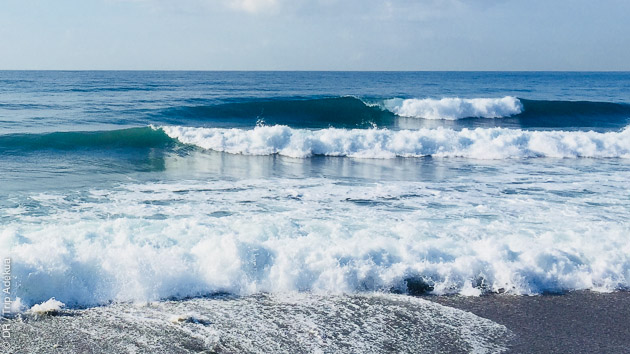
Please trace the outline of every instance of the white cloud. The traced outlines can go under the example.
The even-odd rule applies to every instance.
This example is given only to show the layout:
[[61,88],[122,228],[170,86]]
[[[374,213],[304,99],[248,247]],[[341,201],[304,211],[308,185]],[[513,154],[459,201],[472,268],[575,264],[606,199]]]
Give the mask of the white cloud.
[[241,10],[250,13],[258,13],[263,11],[267,11],[276,9],[279,5],[279,0],[227,0],[228,6],[232,8],[237,10]]

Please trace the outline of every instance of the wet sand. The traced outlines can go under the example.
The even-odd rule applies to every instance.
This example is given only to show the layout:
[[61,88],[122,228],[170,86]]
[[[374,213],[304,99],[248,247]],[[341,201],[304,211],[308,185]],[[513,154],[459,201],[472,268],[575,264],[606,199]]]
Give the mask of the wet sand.
[[505,326],[516,335],[509,344],[510,352],[519,353],[630,353],[630,292],[600,293],[582,291],[558,295],[523,296],[494,295],[478,297],[443,296],[444,297],[428,296],[422,298],[444,305],[471,312],[481,317],[489,319]]
[[384,352],[431,353],[507,352],[512,353],[630,353],[630,291],[605,294],[587,292],[575,292],[562,295],[524,296],[492,295],[479,297],[427,296],[414,297],[390,294],[373,294],[342,296],[321,296],[309,294],[277,295],[262,294],[243,298],[227,296],[138,304],[118,304],[81,310],[64,310],[54,315],[39,316],[28,315],[11,320],[12,335],[7,353],[93,353],[158,352],[181,353],[212,352],[336,352],[380,353]]
[[62,310],[46,315],[26,314],[10,321],[11,336],[5,351],[0,348],[0,353],[68,354],[73,353],[289,353],[428,353],[503,353],[513,335],[503,326],[469,313],[410,296],[390,294],[337,295],[297,294],[261,294],[245,297],[223,296],[138,304],[125,303],[79,310]]

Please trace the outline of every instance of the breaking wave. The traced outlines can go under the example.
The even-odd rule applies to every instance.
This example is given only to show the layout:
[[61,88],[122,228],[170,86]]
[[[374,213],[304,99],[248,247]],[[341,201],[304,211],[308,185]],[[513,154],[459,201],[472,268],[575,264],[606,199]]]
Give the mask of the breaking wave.
[[211,122],[214,127],[250,127],[260,121],[268,125],[285,125],[296,128],[367,128],[373,126],[386,127],[395,126],[397,117],[414,118],[420,120],[447,121],[451,124],[458,122],[463,125],[479,123],[483,126],[534,127],[548,127],[561,128],[584,127],[588,128],[605,127],[616,129],[624,127],[630,123],[630,105],[621,103],[605,102],[531,100],[509,96],[501,98],[402,98],[380,99],[345,96],[304,99],[300,98],[287,98],[271,100],[249,100],[209,105],[172,107],[152,113],[152,122],[156,124],[171,125],[196,125],[200,122]]
[[500,128],[453,129],[447,128],[424,128],[416,130],[366,129],[344,129],[338,128],[314,129],[299,129],[281,125],[259,126],[253,129],[225,128],[207,128],[180,126],[141,127],[109,131],[61,132],[38,134],[22,134],[0,135],[0,153],[10,154],[44,150],[75,151],[85,151],[119,149],[176,149],[184,144],[207,150],[246,155],[279,155],[297,158],[307,158],[316,155],[359,158],[432,157],[457,157],[481,159],[539,158],[543,157],[558,158],[630,158],[630,126],[618,131],[602,132],[586,131],[531,130]]
[[477,98],[471,99],[451,98],[433,99],[429,98],[421,99],[403,99],[397,98],[384,101],[384,107],[388,110],[400,116],[417,118],[454,120],[464,118],[498,118],[507,117],[519,114],[523,111],[523,107],[520,101],[515,97],[508,96],[501,98]]
[[[437,182],[399,182],[350,184],[330,178],[191,181],[168,183],[131,183],[112,189],[90,189],[87,194],[63,193],[32,194],[25,202],[0,211],[12,219],[0,229],[0,258],[12,257],[13,293],[26,308],[53,298],[71,307],[105,304],[115,301],[147,301],[205,295],[220,292],[244,295],[262,292],[281,293],[296,291],[347,293],[366,291],[477,295],[489,292],[528,294],[587,289],[610,291],[630,288],[630,253],[627,196],[622,176],[610,181],[606,171],[581,177],[578,192],[572,178],[553,181],[533,177],[521,185],[521,194],[504,195],[496,185],[509,186],[517,174],[492,175],[493,185],[486,185],[486,177],[447,184]],[[54,310],[59,304],[49,303],[41,310]],[[41,215],[33,215],[28,208],[42,210]]]
[[156,129],[164,131],[168,136],[183,143],[197,146],[204,149],[236,154],[255,155],[267,155],[276,154],[298,158],[306,158],[314,155],[339,156],[362,158],[424,157],[461,157],[479,159],[532,158],[541,157],[564,158],[630,158],[630,126],[619,132],[600,133],[591,131],[530,131],[517,129],[491,128],[464,129],[460,131],[444,128],[394,131],[386,129],[339,129],[333,128],[318,130],[295,129],[285,126],[271,126],[257,127],[251,130],[212,128],[199,128],[176,126],[165,126]]

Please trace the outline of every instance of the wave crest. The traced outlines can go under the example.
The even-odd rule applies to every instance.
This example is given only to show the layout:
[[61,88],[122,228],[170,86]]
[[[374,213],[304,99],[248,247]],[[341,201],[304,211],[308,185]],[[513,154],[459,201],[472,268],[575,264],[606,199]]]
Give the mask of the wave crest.
[[34,151],[47,149],[64,150],[73,150],[90,148],[99,149],[126,148],[157,148],[167,146],[174,142],[160,131],[146,127],[138,127],[136,128],[130,128],[105,131],[81,131],[59,132],[36,134],[16,134],[0,135],[0,153],[15,152]]
[[386,129],[354,129],[350,130],[333,128],[318,130],[295,129],[280,125],[256,127],[252,130],[171,126],[160,127],[168,136],[185,144],[195,145],[204,149],[236,154],[255,155],[267,155],[276,154],[298,158],[303,158],[318,155],[366,158],[422,157],[426,156],[443,157],[461,157],[479,159],[531,158],[538,157],[569,158],[587,157],[592,158],[630,158],[630,126],[619,132],[600,133],[592,131],[530,131],[517,129],[491,128],[464,129],[460,131],[445,128],[393,131]]
[[395,98],[384,101],[384,108],[399,116],[416,118],[454,120],[464,118],[498,118],[507,117],[519,114],[523,111],[523,106],[518,98],[510,96],[500,98],[485,98],[463,99],[459,98],[425,99],[405,99]]

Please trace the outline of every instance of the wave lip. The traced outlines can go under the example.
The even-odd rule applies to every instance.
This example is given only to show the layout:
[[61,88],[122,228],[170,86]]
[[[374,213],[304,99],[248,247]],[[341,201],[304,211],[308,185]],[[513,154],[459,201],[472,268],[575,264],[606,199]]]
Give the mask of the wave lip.
[[498,118],[507,117],[519,114],[523,112],[523,106],[518,98],[510,96],[500,98],[477,98],[471,99],[451,98],[433,99],[429,98],[423,99],[407,99],[395,98],[384,101],[384,108],[399,116],[416,118],[431,119],[454,120],[465,118]]
[[350,130],[331,128],[319,130],[293,129],[286,126],[261,126],[251,130],[212,128],[199,128],[175,126],[165,126],[155,129],[161,129],[170,137],[185,144],[194,145],[204,149],[236,154],[253,155],[269,155],[276,154],[298,158],[304,158],[316,155],[368,158],[419,157],[429,156],[438,157],[460,157],[478,159],[534,158],[539,157],[566,158],[630,158],[630,127],[626,127],[623,131],[602,133],[591,131],[530,131],[517,129],[491,128],[464,129],[460,131],[445,128],[393,131],[386,129],[354,129]]

